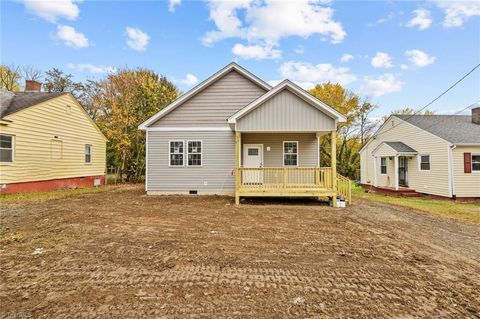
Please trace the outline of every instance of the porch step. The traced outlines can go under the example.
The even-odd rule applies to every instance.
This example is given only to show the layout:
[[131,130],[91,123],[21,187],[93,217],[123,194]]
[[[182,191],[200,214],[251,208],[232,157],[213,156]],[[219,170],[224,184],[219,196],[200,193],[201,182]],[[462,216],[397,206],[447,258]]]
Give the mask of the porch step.
[[381,194],[397,196],[412,197],[420,197],[423,195],[419,193],[418,193],[413,189],[405,188],[401,188],[398,190],[393,189],[395,188],[385,187],[381,187],[367,186],[364,188],[372,190],[377,193]]

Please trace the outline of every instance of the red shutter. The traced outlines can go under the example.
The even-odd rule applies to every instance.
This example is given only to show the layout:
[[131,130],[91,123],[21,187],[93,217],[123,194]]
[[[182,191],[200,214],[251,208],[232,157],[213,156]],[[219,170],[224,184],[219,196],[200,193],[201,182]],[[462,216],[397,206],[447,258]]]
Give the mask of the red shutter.
[[472,171],[472,158],[471,153],[464,153],[464,173],[471,173]]

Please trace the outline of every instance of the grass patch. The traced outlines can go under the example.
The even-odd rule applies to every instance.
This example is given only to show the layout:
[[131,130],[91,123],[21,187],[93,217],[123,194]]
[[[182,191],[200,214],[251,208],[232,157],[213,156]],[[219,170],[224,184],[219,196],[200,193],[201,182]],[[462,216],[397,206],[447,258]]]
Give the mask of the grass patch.
[[103,187],[94,187],[90,188],[67,189],[51,191],[47,192],[38,192],[22,193],[12,194],[0,195],[0,204],[16,203],[20,203],[41,201],[64,198],[77,195],[84,194],[105,192],[107,188]]
[[446,199],[434,199],[426,197],[420,197],[416,198],[408,197],[391,196],[374,193],[366,193],[362,187],[358,186],[354,186],[352,190],[352,195],[353,199],[358,198],[394,205],[412,208],[418,210],[440,216],[476,223],[480,223],[480,202],[468,203],[454,201]]

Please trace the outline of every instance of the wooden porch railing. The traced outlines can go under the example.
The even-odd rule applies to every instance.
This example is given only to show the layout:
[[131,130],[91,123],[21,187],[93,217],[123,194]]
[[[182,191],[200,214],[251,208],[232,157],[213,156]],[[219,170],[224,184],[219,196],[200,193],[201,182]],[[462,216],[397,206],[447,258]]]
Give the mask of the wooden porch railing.
[[[332,173],[331,167],[282,167],[278,168],[274,167],[264,167],[260,168],[239,168],[238,176],[240,180],[238,184],[239,188],[245,190],[289,190],[287,189],[296,190],[302,189],[307,190],[333,190]],[[337,189],[337,194],[339,194],[351,204],[351,185],[349,179],[337,174],[337,179],[336,183]]]

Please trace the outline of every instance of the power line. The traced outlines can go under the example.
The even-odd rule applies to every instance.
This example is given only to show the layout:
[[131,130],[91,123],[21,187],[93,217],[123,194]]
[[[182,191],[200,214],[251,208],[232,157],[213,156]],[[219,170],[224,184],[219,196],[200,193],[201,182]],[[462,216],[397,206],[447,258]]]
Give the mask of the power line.
[[[450,116],[454,116],[459,114],[463,112],[468,109],[472,108],[480,102],[480,100],[477,101],[462,109],[452,114],[450,114]],[[437,121],[426,127],[422,127],[421,129],[427,131],[428,131],[428,129],[432,127],[440,124],[441,122],[446,120],[448,115],[445,115],[445,117],[440,119]],[[404,135],[401,137],[404,138],[418,133],[416,133],[416,131],[415,133]]]
[[[439,95],[424,106],[412,114],[404,120],[401,120],[398,124],[394,125],[390,128],[385,131],[379,133],[374,136],[377,137],[389,131],[403,123],[407,121],[414,116],[417,115],[429,106],[431,105],[443,96],[461,82],[466,78],[478,68],[480,67],[480,63],[479,63],[468,72],[448,88]],[[463,111],[466,109],[462,110]]]

